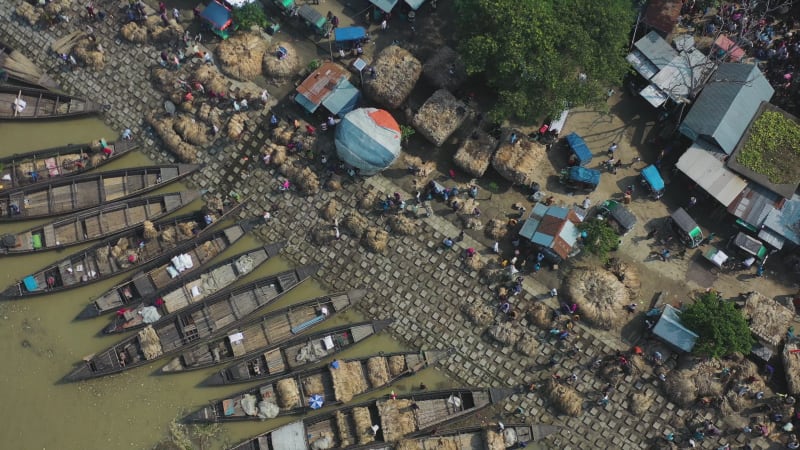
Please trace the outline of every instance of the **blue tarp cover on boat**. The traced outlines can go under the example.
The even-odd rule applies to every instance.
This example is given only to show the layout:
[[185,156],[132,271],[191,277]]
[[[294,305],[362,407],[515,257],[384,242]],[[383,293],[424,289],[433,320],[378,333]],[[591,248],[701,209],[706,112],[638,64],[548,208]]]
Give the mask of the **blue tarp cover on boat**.
[[653,334],[665,342],[685,352],[691,352],[699,336],[695,333],[687,328],[682,324],[678,310],[667,304],[658,322],[653,328]]
[[395,5],[397,4],[398,0],[370,0],[370,2],[381,10],[388,13],[391,12]]
[[643,169],[641,173],[643,178],[644,178],[654,191],[659,191],[663,190],[665,186],[662,178],[658,170],[658,168],[653,165],[649,165]]
[[200,17],[211,23],[215,29],[223,30],[229,26],[232,22],[232,16],[231,11],[221,4],[213,1],[206,6],[206,8],[200,13]]
[[329,96],[322,101],[322,105],[333,114],[341,116],[353,110],[358,102],[360,95],[359,90],[346,79],[341,79],[336,87]]
[[24,285],[27,291],[32,292],[40,290],[38,284],[36,280],[33,276],[28,276],[23,279],[23,281]]
[[566,136],[566,139],[572,151],[577,157],[579,161],[580,165],[584,165],[591,161],[592,157],[592,154],[582,137],[573,132]]
[[599,171],[578,166],[574,166],[569,168],[569,173],[570,179],[576,181],[591,184],[595,186],[599,185],[600,177],[601,175]]
[[335,40],[337,42],[353,41],[354,40],[362,39],[366,37],[366,31],[363,27],[356,26],[350,27],[338,28],[334,30]]

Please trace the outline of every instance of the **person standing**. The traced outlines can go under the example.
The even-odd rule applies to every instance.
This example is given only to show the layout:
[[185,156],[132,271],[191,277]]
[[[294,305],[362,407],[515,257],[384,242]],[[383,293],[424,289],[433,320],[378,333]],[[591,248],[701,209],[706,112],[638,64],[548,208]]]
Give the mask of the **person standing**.
[[381,23],[381,29],[382,31],[386,31],[388,27],[388,23],[386,19],[383,19]]
[[618,144],[614,142],[613,142],[607,151],[609,159],[613,159],[615,151],[618,149]]

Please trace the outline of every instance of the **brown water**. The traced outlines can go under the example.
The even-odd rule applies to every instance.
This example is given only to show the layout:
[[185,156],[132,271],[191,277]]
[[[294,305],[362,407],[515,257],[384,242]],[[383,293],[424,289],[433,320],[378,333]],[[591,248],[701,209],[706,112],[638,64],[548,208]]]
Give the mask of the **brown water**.
[[[165,376],[153,375],[165,361],[161,361],[114,376],[72,384],[57,383],[84,356],[104,349],[119,340],[120,336],[98,337],[97,333],[107,322],[107,317],[79,322],[73,320],[89,300],[127,277],[123,275],[114,279],[59,294],[0,304],[0,382],[4,407],[0,409],[0,449],[150,449],[166,435],[169,422],[199,407],[209,400],[243,389],[248,385],[216,388],[201,388],[196,386],[216,369]],[[18,125],[0,123],[0,134],[3,138],[1,156],[69,143],[88,142],[101,136],[111,140],[119,136],[96,119],[76,121]],[[83,247],[74,247],[64,251],[0,259],[0,289],[41,267]],[[270,422],[229,424],[210,448],[219,448],[280,425],[282,421],[275,420]],[[380,351],[396,351],[404,349],[385,334],[373,338],[345,353],[344,357],[362,356]],[[296,288],[268,310],[273,310],[301,300],[325,294],[325,288],[315,280],[309,280]],[[423,381],[432,388],[450,386],[441,372],[429,369],[395,387],[398,393],[408,391]],[[240,282],[246,282],[289,268],[285,261],[275,258]],[[143,154],[135,153],[109,164],[109,168],[152,164]],[[217,261],[259,245],[253,237],[247,237],[217,257]],[[324,328],[363,319],[354,310],[342,314]],[[31,227],[34,221],[12,224],[0,224],[0,234]],[[198,201],[177,214],[201,207]],[[173,191],[186,188],[173,184],[163,189]]]

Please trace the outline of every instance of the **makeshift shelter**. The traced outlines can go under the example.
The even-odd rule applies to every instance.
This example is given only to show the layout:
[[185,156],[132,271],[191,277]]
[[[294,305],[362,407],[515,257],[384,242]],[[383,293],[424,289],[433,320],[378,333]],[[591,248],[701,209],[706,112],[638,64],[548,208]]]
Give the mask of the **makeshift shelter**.
[[635,42],[634,47],[631,52],[625,58],[637,72],[643,77],[648,80],[654,76],[661,70],[667,66],[678,54],[669,43],[660,36],[654,30]]
[[497,142],[491,135],[481,130],[476,130],[474,134],[469,138],[464,140],[454,156],[454,163],[461,169],[475,177],[479,177],[483,176],[489,166],[493,154],[497,146]]
[[501,176],[515,184],[528,185],[534,181],[538,173],[538,170],[542,162],[546,160],[546,150],[545,146],[526,138],[522,138],[511,144],[508,139],[504,139],[494,155],[491,163]]
[[763,222],[758,234],[758,237],[773,247],[780,250],[786,241],[788,241],[796,245],[800,245],[800,230],[797,226],[800,221],[800,197],[796,193],[792,198],[782,203],[781,209],[772,209]]
[[229,36],[229,30],[233,24],[233,16],[231,10],[216,0],[212,0],[199,14],[200,19],[209,25],[212,32],[223,39],[227,39]]
[[395,6],[398,2],[398,0],[370,0],[370,3],[376,6],[377,8],[386,13],[390,13]]
[[761,342],[775,351],[786,336],[786,332],[791,324],[794,317],[794,311],[772,299],[754,291],[749,293],[746,298],[743,313],[748,319],[751,331],[758,339]]
[[688,51],[682,51],[671,61],[650,79],[650,84],[640,91],[640,95],[654,107],[659,107],[669,100],[679,103],[688,102],[703,86],[703,82],[715,65],[702,52],[693,49]]
[[715,145],[702,139],[697,141],[681,156],[676,165],[678,169],[720,203],[727,208],[748,185],[746,180],[726,167],[725,162],[727,155]]
[[422,64],[410,52],[396,45],[392,45],[381,51],[370,68],[364,76],[365,92],[374,100],[390,108],[399,108],[411,93],[422,72]]
[[726,60],[733,62],[739,62],[745,55],[745,51],[738,46],[730,39],[724,35],[719,35],[715,41],[712,50],[715,53],[712,55],[719,59]]
[[298,86],[295,101],[310,113],[314,113],[320,106],[324,106],[332,114],[341,116],[348,113],[354,109],[360,98],[360,91],[349,82],[349,72],[341,65],[331,62],[325,62]]
[[457,99],[448,91],[444,89],[439,89],[422,105],[413,118],[413,124],[419,133],[431,142],[438,147],[442,145],[452,133],[456,131],[463,122],[467,116],[467,106],[462,102]]
[[657,337],[674,349],[683,352],[691,352],[699,336],[695,333],[684,326],[681,321],[679,311],[670,305],[666,304],[658,321],[652,330],[653,335]]
[[361,108],[349,112],[337,126],[335,136],[335,144],[338,156],[344,162],[358,169],[362,175],[373,175],[387,168],[394,162],[401,152],[401,132],[399,126],[392,116],[386,111],[373,108]]
[[462,60],[456,51],[447,46],[443,46],[430,57],[423,65],[423,76],[435,87],[441,89],[447,89],[452,91],[459,87],[465,80],[467,76],[466,67]]
[[522,225],[519,235],[539,247],[545,256],[556,262],[568,258],[576,246],[580,233],[577,226],[582,220],[573,210],[558,206],[547,206],[542,203],[537,203],[533,208],[529,216]]

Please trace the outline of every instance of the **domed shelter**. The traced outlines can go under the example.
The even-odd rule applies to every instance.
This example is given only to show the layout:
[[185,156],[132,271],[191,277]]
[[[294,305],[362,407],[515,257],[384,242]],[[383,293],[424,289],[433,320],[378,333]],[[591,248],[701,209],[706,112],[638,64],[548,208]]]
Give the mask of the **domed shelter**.
[[336,127],[335,144],[339,158],[346,163],[358,169],[362,175],[373,175],[389,167],[399,155],[401,150],[401,133],[399,125],[387,111],[373,108],[359,108],[348,113]]

